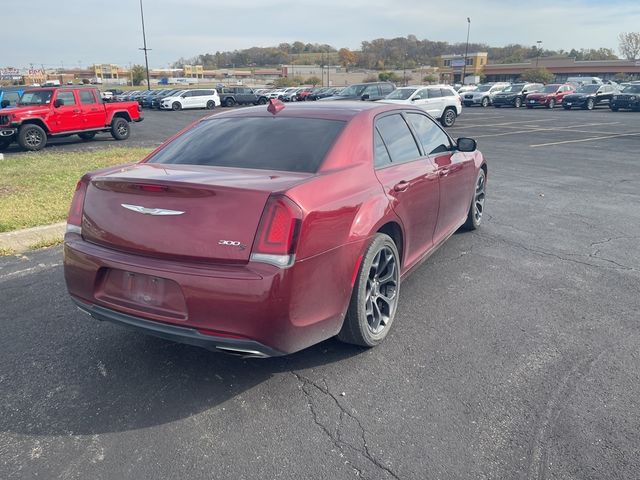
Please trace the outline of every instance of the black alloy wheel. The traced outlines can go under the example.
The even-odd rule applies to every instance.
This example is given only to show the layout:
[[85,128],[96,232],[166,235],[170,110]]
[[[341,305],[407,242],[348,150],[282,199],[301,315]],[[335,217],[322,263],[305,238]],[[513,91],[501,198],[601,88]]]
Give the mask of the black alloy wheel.
[[387,234],[377,233],[362,258],[346,317],[342,328],[337,337],[342,341],[372,348],[382,342],[387,335],[394,320],[398,304],[400,281],[400,259],[397,248],[394,242]]
[[481,224],[484,211],[484,207],[486,194],[486,172],[481,168],[478,174],[475,185],[473,198],[468,212],[467,219],[463,227],[468,230],[476,230]]

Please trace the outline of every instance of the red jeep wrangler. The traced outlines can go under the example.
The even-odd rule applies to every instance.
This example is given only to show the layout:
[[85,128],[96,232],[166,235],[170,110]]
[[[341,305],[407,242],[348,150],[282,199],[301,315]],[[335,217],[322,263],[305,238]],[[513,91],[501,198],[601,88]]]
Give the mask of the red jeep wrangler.
[[35,88],[26,90],[15,107],[2,109],[0,116],[0,151],[16,140],[26,150],[36,151],[45,147],[48,137],[64,137],[76,134],[83,140],[90,140],[99,132],[110,132],[115,140],[126,140],[130,134],[129,121],[139,122],[143,120],[137,102],[104,103],[98,90],[91,87],[62,87],[58,88]]

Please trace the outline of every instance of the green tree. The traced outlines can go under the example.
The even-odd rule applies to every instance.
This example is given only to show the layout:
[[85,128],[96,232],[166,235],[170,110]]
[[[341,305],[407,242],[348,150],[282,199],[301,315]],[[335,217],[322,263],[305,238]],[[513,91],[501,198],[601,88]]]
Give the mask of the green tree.
[[146,71],[144,66],[140,65],[134,65],[131,69],[131,76],[133,85],[138,86],[146,79]]
[[402,79],[402,78],[395,74],[395,72],[383,71],[378,74],[378,77],[379,81],[388,81],[393,83],[397,83],[403,80]]
[[314,85],[314,86],[319,84],[323,81],[321,79],[316,76],[311,76],[304,81],[305,84],[310,85]]
[[430,74],[423,77],[422,81],[428,83],[435,83],[438,81],[435,75]]
[[554,74],[547,69],[543,67],[533,68],[527,70],[522,74],[520,76],[520,80],[528,82],[543,83],[548,83],[554,80]]

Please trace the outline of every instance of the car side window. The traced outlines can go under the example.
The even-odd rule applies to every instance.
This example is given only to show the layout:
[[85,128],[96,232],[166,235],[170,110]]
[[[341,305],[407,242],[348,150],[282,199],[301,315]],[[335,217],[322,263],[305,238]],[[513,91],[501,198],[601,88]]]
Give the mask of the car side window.
[[415,100],[426,99],[427,97],[427,93],[425,89],[422,89],[415,93],[415,94],[413,98]]
[[421,156],[418,146],[403,116],[399,114],[393,114],[382,117],[376,122],[376,126],[388,150],[392,163],[401,163],[415,160]]
[[441,90],[440,88],[441,94],[443,97],[450,96],[455,96],[455,93],[451,90],[442,88]]
[[416,133],[426,155],[430,155],[443,152],[450,150],[451,144],[447,135],[430,119],[424,115],[416,113],[408,113],[407,116]]
[[394,90],[393,86],[389,84],[381,84],[380,87],[382,94],[382,95],[386,95],[390,93]]
[[392,163],[389,153],[379,132],[376,127],[374,130],[375,141],[374,146],[374,164],[375,168],[381,168],[386,166]]
[[442,94],[439,88],[429,88],[431,89],[427,89],[428,93],[428,98],[438,98],[442,97]]
[[369,85],[363,90],[362,95],[363,95],[367,94],[371,96],[378,96],[378,85],[374,85]]
[[76,103],[74,95],[72,91],[59,91],[57,97],[58,100],[63,100],[65,106],[71,105],[75,105]]
[[96,101],[91,90],[82,90],[79,92],[80,96],[80,103],[83,104],[92,104],[96,103]]

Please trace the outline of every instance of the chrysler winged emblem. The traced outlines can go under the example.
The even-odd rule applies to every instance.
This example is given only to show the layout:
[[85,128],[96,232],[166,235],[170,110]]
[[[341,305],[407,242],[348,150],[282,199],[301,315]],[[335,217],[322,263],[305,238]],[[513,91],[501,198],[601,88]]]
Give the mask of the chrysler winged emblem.
[[124,208],[135,212],[147,215],[162,216],[173,216],[180,215],[186,212],[183,211],[171,210],[159,208],[149,208],[141,206],[128,204],[120,204]]

